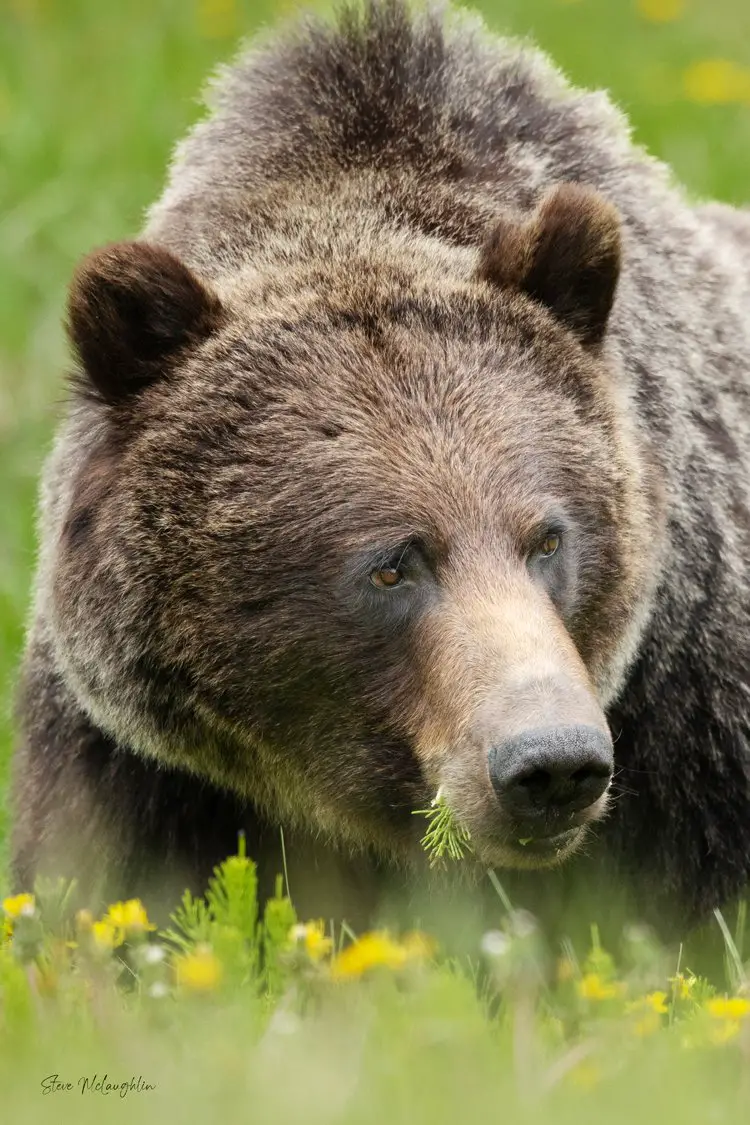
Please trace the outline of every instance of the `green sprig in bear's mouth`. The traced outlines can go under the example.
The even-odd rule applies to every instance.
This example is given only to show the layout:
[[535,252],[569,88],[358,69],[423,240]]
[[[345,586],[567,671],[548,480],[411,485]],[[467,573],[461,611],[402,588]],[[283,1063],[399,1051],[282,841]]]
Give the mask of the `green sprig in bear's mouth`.
[[446,800],[441,787],[427,809],[414,810],[413,815],[422,815],[428,819],[428,827],[420,842],[429,857],[431,868],[445,863],[447,859],[460,860],[473,853],[473,848],[469,830],[459,823],[453,811]]
[[[460,860],[475,854],[469,829],[459,823],[445,797],[441,786],[427,809],[414,810],[412,815],[426,816],[428,823],[428,827],[420,842],[430,860],[430,867],[443,866],[446,860]],[[522,848],[533,842],[532,837],[518,838],[517,842]]]

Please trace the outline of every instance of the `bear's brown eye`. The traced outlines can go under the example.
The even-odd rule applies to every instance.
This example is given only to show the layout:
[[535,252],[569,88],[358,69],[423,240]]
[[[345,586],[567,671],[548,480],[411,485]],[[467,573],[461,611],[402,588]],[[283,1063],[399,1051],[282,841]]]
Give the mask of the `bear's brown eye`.
[[378,587],[388,589],[400,585],[403,580],[403,574],[399,569],[386,567],[375,570],[371,573],[370,578],[373,584]]
[[554,555],[559,549],[561,541],[561,536],[556,533],[549,533],[542,542],[539,549],[539,553],[543,558],[548,558]]

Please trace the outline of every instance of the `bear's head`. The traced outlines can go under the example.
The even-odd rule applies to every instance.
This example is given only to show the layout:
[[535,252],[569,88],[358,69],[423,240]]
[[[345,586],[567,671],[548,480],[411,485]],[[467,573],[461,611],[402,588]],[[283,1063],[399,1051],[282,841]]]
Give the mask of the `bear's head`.
[[502,218],[478,251],[457,251],[466,276],[421,263],[419,252],[377,256],[371,248],[349,259],[250,272],[214,291],[164,248],[139,242],[117,244],[85,258],[72,284],[68,327],[80,364],[68,446],[77,434],[77,460],[53,561],[52,629],[62,674],[94,721],[122,745],[231,788],[283,822],[312,826],[347,844],[372,846],[393,857],[417,856],[424,821],[411,815],[441,790],[485,861],[515,866],[547,866],[571,853],[607,805],[614,750],[604,714],[634,654],[651,597],[658,539],[658,487],[606,334],[620,270],[620,221],[614,208],[583,186],[563,185],[546,195],[529,218]]

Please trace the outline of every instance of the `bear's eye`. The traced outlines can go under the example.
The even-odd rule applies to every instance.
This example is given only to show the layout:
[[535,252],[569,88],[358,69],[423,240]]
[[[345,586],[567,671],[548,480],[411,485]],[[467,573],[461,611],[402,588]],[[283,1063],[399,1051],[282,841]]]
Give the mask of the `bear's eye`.
[[375,570],[371,572],[370,577],[371,582],[377,587],[387,589],[395,587],[401,584],[404,578],[403,574],[398,568],[392,567],[383,567]]
[[540,543],[536,553],[543,558],[549,558],[557,553],[561,545],[562,537],[558,532],[549,532]]
[[425,559],[425,546],[416,536],[412,536],[399,545],[371,558],[368,565],[369,581],[378,589],[390,591],[402,586],[411,587],[427,575]]

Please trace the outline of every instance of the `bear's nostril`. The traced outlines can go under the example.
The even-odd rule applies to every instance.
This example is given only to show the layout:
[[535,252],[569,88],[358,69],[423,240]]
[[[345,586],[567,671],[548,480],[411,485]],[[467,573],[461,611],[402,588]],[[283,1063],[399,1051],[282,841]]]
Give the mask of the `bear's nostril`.
[[527,774],[519,777],[517,784],[527,789],[532,796],[537,797],[541,797],[550,787],[552,783],[552,775],[548,770],[542,769],[535,769]]

